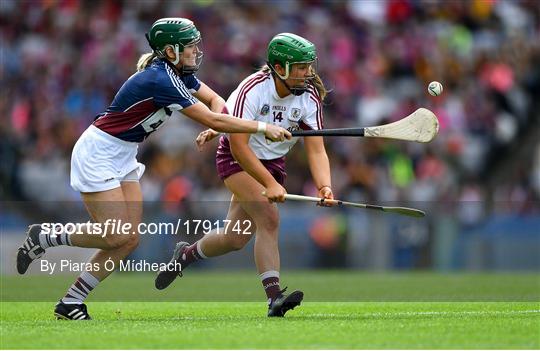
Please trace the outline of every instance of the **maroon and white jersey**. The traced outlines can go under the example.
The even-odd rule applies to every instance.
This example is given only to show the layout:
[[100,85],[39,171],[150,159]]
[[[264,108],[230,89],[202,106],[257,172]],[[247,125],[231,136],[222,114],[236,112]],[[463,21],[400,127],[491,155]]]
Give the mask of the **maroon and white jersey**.
[[[279,97],[275,88],[274,79],[270,73],[258,72],[244,79],[235,91],[231,94],[226,103],[227,110],[233,115],[242,119],[260,121],[281,126],[290,131],[302,129],[313,129],[318,130],[323,128],[322,104],[317,90],[312,85],[304,94],[297,96],[291,94],[283,98]],[[295,138],[281,142],[267,143],[264,134],[250,134],[249,145],[259,159],[264,160],[275,159],[286,155],[299,139]]]

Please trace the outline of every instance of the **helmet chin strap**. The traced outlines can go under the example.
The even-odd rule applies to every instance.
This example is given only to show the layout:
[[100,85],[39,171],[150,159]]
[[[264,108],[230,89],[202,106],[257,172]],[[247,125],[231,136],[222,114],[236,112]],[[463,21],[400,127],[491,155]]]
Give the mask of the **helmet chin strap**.
[[178,43],[177,45],[176,43],[174,46],[175,57],[176,57],[174,61],[170,61],[170,62],[176,70],[178,70],[180,74],[191,74],[195,72],[199,69],[200,62],[202,61],[203,53],[199,52],[196,57],[196,62],[195,66],[187,66],[183,65],[180,69],[176,68],[181,59],[181,56]]
[[175,67],[180,61],[180,58],[179,45],[177,44],[174,45],[174,50],[176,59],[172,62]]
[[291,87],[286,83],[287,82],[280,77],[279,78],[284,84],[291,94],[298,96],[302,95],[307,89],[307,87]]

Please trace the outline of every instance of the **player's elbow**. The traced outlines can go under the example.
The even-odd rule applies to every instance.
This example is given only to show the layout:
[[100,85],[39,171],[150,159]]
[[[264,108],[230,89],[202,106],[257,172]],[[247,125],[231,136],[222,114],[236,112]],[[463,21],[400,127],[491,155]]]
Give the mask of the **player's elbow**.
[[211,106],[217,105],[218,106],[224,106],[226,102],[225,101],[222,97],[216,94],[211,100],[210,105],[211,103]]

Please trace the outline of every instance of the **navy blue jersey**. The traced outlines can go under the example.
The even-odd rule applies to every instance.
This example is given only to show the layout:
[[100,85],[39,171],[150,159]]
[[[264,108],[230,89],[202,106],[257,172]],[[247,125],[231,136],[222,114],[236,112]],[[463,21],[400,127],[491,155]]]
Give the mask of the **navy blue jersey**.
[[187,75],[178,75],[164,60],[158,59],[153,61],[149,67],[133,75],[125,82],[116,95],[112,103],[105,112],[98,115],[93,123],[98,128],[122,140],[133,142],[141,142],[150,134],[159,128],[170,116],[174,110],[178,111],[195,104],[198,100],[191,94],[199,90],[201,83],[193,74]]

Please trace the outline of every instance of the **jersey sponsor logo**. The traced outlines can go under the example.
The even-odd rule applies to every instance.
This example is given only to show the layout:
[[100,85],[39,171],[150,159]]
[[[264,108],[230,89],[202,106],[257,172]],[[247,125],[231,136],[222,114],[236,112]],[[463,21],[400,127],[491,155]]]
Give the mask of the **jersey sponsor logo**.
[[149,134],[155,131],[172,115],[172,112],[169,108],[165,107],[153,112],[140,123],[146,133]]
[[301,109],[297,108],[293,108],[292,107],[291,112],[288,118],[288,119],[293,122],[297,122],[300,120],[301,116]]
[[267,115],[270,109],[270,106],[268,104],[264,104],[261,109],[260,114],[263,116]]

